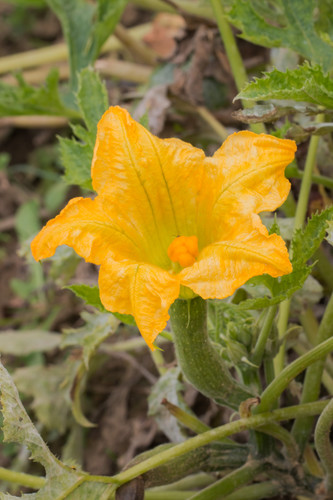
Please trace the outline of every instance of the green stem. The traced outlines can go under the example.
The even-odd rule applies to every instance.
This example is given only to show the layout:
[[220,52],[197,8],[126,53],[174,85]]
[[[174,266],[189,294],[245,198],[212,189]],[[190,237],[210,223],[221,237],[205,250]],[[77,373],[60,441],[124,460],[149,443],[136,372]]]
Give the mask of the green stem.
[[171,500],[169,499],[176,500],[186,500],[190,499],[193,492],[191,491],[184,491],[170,490],[166,492],[162,491],[156,492],[158,491],[151,491],[147,490],[145,493],[144,500]]
[[319,401],[313,403],[283,408],[269,412],[256,415],[229,423],[193,437],[158,454],[112,477],[96,476],[88,476],[90,481],[115,482],[113,483],[123,484],[148,471],[166,463],[175,458],[185,454],[192,450],[205,445],[213,441],[217,441],[236,433],[246,430],[260,427],[270,422],[287,420],[295,418],[300,415],[318,415],[328,403],[328,401]]
[[[328,188],[329,189],[333,189],[333,179],[330,177],[319,175],[313,174],[312,177],[312,183],[323,185],[323,186]],[[287,178],[292,178],[303,179],[304,175],[304,172],[300,170],[294,165],[291,165],[286,168],[285,174]]]
[[45,485],[45,478],[39,477],[24,473],[20,472],[13,471],[0,467],[0,481],[6,481],[37,490],[41,488]]
[[176,353],[179,365],[188,381],[203,394],[210,398],[214,399],[217,403],[225,405],[237,410],[241,402],[253,396],[247,389],[240,384],[231,376],[229,371],[222,358],[213,347],[208,335],[207,328],[207,303],[200,297],[189,300],[177,299],[171,307],[169,311],[174,338]]
[[162,376],[168,371],[165,365],[165,361],[163,357],[163,356],[159,350],[154,350],[156,351],[150,351],[151,355],[152,358],[156,368],[160,376]]
[[[319,141],[319,136],[315,136],[313,135],[310,140],[300,191],[295,215],[294,230],[295,231],[302,227],[305,221],[312,181],[312,176],[315,165]],[[277,325],[279,337],[282,342],[280,349],[274,361],[275,373],[278,374],[283,370],[285,359],[285,343],[284,339],[288,324],[290,310],[291,298],[281,303]],[[325,115],[321,114],[317,115],[316,122],[322,122]],[[290,259],[292,259],[292,248],[290,251]]]
[[253,480],[256,475],[263,470],[264,467],[263,462],[253,460],[248,462],[238,469],[233,471],[211,485],[192,496],[190,500],[214,500],[218,498],[223,498],[227,495],[232,492],[238,487],[244,485]]
[[333,491],[333,451],[330,439],[330,434],[333,423],[333,399],[331,399],[329,403],[323,411],[318,420],[315,431],[315,443],[316,449],[320,458],[326,473],[326,486],[327,492],[332,493]]
[[[238,91],[240,92],[248,81],[247,75],[241,54],[240,53],[234,36],[225,14],[222,0],[210,0],[211,5],[218,25],[221,37],[223,41],[228,59]],[[265,129],[264,124],[260,123],[250,125],[251,130],[256,133],[264,133]],[[241,101],[244,108],[253,106],[246,101]]]
[[266,482],[258,483],[248,486],[241,488],[233,493],[225,497],[224,500],[266,500],[272,497],[278,497],[282,490],[281,486],[275,481],[268,481]]
[[[210,443],[214,441],[218,441],[231,435],[249,429],[262,427],[272,422],[276,422],[296,418],[300,415],[316,415],[322,412],[328,403],[328,401],[320,401],[311,403],[284,408],[238,420],[210,430],[172,447],[155,455],[124,471],[113,477],[84,474],[80,479],[80,482],[92,482],[108,484],[119,486],[142,474],[158,467],[166,463],[191,451]],[[45,485],[45,479],[27,474],[10,471],[0,467],[0,479],[13,482],[25,486],[38,489]],[[76,483],[75,488],[80,484]]]
[[285,446],[286,452],[290,460],[295,463],[297,462],[299,454],[298,449],[296,442],[290,432],[288,432],[285,428],[274,422],[265,425],[260,428],[260,432],[266,433],[282,442]]
[[[324,357],[309,367],[306,373],[304,381],[302,394],[301,403],[306,403],[317,400],[319,396],[322,377],[325,363]],[[317,342],[319,345],[314,349],[320,349],[321,346],[326,345],[333,340],[332,335],[333,313],[333,294],[332,294],[328,303],[318,331]],[[312,430],[313,424],[313,418],[300,418],[295,421],[292,432],[300,448],[301,452],[303,452]],[[310,353],[314,351],[313,349]]]
[[[293,379],[306,368],[311,365],[317,366],[319,362],[322,366],[324,363],[323,359],[333,348],[333,338],[330,338],[294,361],[281,372],[265,390],[261,396],[261,404],[255,409],[257,413],[269,411],[273,406],[275,402]],[[313,401],[318,398],[315,398],[310,400]],[[333,321],[332,317],[331,322]]]
[[[329,394],[333,394],[333,379],[329,372],[325,369],[324,370],[322,376],[322,382],[324,387],[325,387]],[[304,354],[309,351],[309,346],[305,346],[299,342],[292,346],[293,350],[300,356]]]
[[260,367],[263,357],[268,338],[270,334],[277,309],[277,305],[275,305],[268,308],[263,325],[259,334],[254,350],[251,360],[251,362]]

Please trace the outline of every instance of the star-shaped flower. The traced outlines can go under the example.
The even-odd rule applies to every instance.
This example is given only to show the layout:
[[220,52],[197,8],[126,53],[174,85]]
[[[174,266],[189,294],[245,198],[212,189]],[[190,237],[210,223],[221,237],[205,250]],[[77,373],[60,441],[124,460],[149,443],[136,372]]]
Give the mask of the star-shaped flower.
[[226,298],[252,277],[266,273],[274,277],[290,273],[292,269],[285,244],[279,235],[269,235],[258,214],[263,211],[272,211],[281,205],[288,195],[290,185],[284,174],[284,169],[293,159],[296,147],[294,142],[262,134],[258,135],[245,131],[231,135],[212,157],[205,157],[204,152],[178,139],[161,139],[154,136],[141,125],[133,120],[127,111],[119,107],[111,107],[100,120],[92,165],[92,182],[97,195],[94,199],[80,197],[72,199],[57,217],[49,221],[33,241],[31,246],[33,255],[36,260],[52,256],[57,246],[65,244],[70,246],[87,261],[100,266],[99,281],[101,301],[109,311],[134,315],[141,334],[152,349],[153,341],[166,325],[170,305],[178,298],[197,294],[204,298]]

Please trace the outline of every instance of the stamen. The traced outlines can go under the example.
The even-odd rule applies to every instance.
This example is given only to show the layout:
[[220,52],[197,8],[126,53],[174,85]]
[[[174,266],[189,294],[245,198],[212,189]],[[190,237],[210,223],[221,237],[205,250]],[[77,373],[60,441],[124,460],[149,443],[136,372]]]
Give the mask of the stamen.
[[199,253],[198,248],[198,240],[196,236],[179,236],[174,239],[170,245],[168,249],[168,257],[174,262],[179,263],[181,267],[188,267],[194,264]]

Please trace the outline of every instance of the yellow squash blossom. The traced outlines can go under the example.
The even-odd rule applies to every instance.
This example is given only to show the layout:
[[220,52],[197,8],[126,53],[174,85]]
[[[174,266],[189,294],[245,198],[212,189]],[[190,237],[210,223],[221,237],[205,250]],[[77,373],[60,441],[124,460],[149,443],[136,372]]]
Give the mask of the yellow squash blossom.
[[92,165],[92,182],[97,195],[94,199],[78,197],[71,200],[58,216],[48,222],[32,242],[32,253],[36,260],[52,256],[57,246],[65,244],[70,246],[87,261],[100,266],[99,283],[101,300],[107,310],[133,315],[140,331],[149,347],[153,349],[153,341],[166,325],[169,307],[179,296],[185,297],[188,292],[207,298],[226,298],[252,277],[266,273],[274,277],[290,273],[292,268],[286,247],[281,237],[275,234],[269,235],[257,214],[263,211],[273,211],[283,203],[290,189],[290,184],[284,175],[284,169],[293,159],[296,147],[294,142],[262,134],[258,135],[245,131],[231,135],[212,157],[205,157],[204,152],[178,139],[159,139],[132,119],[127,111],[119,107],[111,107],[100,120]]

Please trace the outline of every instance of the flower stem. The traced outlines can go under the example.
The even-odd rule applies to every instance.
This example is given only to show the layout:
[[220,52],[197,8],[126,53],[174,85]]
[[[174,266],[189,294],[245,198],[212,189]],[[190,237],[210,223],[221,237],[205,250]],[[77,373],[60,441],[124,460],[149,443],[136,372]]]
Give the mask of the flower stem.
[[328,401],[318,401],[312,403],[284,408],[268,412],[237,420],[198,435],[157,454],[122,472],[111,478],[104,476],[88,476],[90,481],[114,483],[123,484],[140,475],[190,451],[214,441],[222,439],[240,431],[257,428],[270,422],[286,420],[292,419],[301,415],[316,415],[322,411],[328,403]]
[[207,487],[191,497],[191,500],[210,500],[219,498],[223,498],[240,486],[244,485],[253,480],[256,475],[263,470],[264,466],[263,462],[259,461],[251,460],[241,467],[233,471],[211,485]]
[[[319,141],[319,136],[315,136],[313,135],[310,140],[301,186],[299,197],[296,209],[294,225],[294,232],[303,226],[306,216],[308,203],[312,182],[312,176],[315,165]],[[284,338],[287,328],[290,310],[291,299],[288,299],[281,303],[277,324],[279,337],[281,340]],[[279,351],[274,361],[275,371],[277,375],[283,370],[285,358],[285,341],[283,341]],[[324,115],[321,114],[316,116],[316,122],[319,123],[324,120]],[[290,251],[290,258],[292,258],[292,248]]]
[[[306,373],[304,381],[302,394],[301,403],[307,403],[318,399],[320,392],[320,388],[325,362],[324,356],[315,363],[311,364]],[[332,294],[328,303],[318,331],[317,342],[319,345],[314,349],[317,349],[333,340],[332,335],[333,311],[333,294]],[[313,425],[313,418],[298,418],[294,423],[292,432],[300,448],[301,452],[303,452],[308,439],[311,433]],[[313,349],[309,354],[315,350]]]
[[265,481],[267,482],[258,483],[248,486],[242,488],[225,497],[224,500],[266,500],[272,497],[278,497],[283,490],[279,483],[274,481]]
[[325,478],[326,488],[328,493],[333,493],[333,451],[330,439],[330,434],[333,423],[333,399],[331,399],[327,406],[323,411],[318,420],[315,431],[315,443],[316,449],[320,458],[326,473],[326,480]]
[[223,360],[215,350],[210,341],[207,330],[207,306],[205,301],[200,297],[189,300],[177,299],[170,309],[171,326],[174,333],[174,339],[177,358],[183,373],[189,382],[203,394],[210,398],[214,399],[217,403],[225,405],[237,410],[241,402],[253,396],[248,390],[232,378],[228,369]]
[[[244,64],[231,28],[226,18],[223,6],[223,0],[210,0],[211,5],[218,25],[221,37],[223,41],[230,66],[238,91],[241,91],[248,80]],[[265,129],[264,124],[260,123],[250,125],[251,130],[256,133],[264,133]],[[247,101],[241,101],[244,108],[252,106]]]
[[[256,408],[256,412],[265,412],[270,410],[279,396],[287,387],[292,380],[307,367],[311,365],[316,366],[324,364],[323,358],[333,349],[333,338],[328,339],[302,356],[297,359],[285,368],[273,381],[265,390],[261,396],[261,404]],[[332,308],[331,325],[333,320],[333,306]],[[313,401],[318,398],[315,398],[310,400]],[[322,370],[319,375],[321,376]],[[303,404],[306,401],[302,401]]]
[[253,363],[259,367],[261,364],[263,357],[267,341],[270,334],[277,309],[277,305],[275,305],[268,308],[263,325],[259,334],[254,350],[251,360],[252,364]]
[[19,484],[26,487],[34,489],[39,489],[44,486],[46,480],[42,477],[35,476],[28,474],[20,472],[12,471],[2,467],[0,467],[0,481],[7,481],[13,483]]

